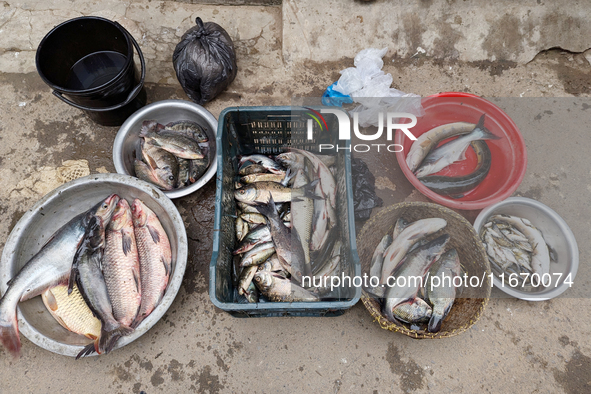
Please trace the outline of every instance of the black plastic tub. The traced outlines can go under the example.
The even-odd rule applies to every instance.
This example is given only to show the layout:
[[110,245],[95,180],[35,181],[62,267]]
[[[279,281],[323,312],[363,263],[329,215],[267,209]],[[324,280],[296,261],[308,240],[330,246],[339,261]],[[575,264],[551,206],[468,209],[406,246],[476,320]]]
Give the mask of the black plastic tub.
[[[217,171],[213,254],[210,264],[209,287],[210,298],[215,306],[237,317],[308,316],[338,316],[357,303],[361,294],[361,289],[357,287],[342,288],[328,300],[316,302],[274,302],[240,303],[236,301],[232,276],[232,251],[236,243],[235,226],[236,204],[234,197],[234,179],[237,169],[237,156],[255,153],[270,154],[278,154],[292,146],[312,151],[321,142],[322,136],[311,142],[291,134],[296,123],[300,126],[306,123],[305,111],[297,112],[291,107],[231,107],[222,111],[218,121],[217,146],[218,167]],[[339,275],[343,274],[351,277],[360,275],[360,267],[356,244],[353,206],[350,153],[346,148],[350,146],[348,141],[338,141],[331,139],[330,143],[339,144],[338,152],[332,152],[336,155],[337,209],[338,223],[344,248]],[[336,126],[337,118],[333,115],[324,115],[329,126]]]

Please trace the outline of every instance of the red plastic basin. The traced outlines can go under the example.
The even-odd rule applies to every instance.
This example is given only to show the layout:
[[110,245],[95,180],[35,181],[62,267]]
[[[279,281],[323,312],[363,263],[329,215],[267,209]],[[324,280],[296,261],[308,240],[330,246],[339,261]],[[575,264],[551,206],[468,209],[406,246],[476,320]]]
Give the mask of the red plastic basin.
[[[437,194],[422,184],[408,168],[406,158],[413,141],[398,129],[395,135],[395,143],[401,145],[405,148],[396,154],[397,160],[404,174],[414,187],[430,199],[447,207],[465,210],[474,210],[481,209],[503,200],[512,195],[522,181],[527,167],[527,154],[524,140],[518,128],[509,116],[493,103],[472,94],[457,92],[447,92],[430,96],[422,100],[425,116],[418,118],[417,125],[409,130],[417,137],[437,126],[455,122],[468,122],[476,124],[483,113],[486,114],[484,126],[502,139],[486,141],[491,152],[491,168],[486,178],[474,189],[466,193],[460,198],[454,198]],[[466,160],[452,164],[436,174],[447,176],[460,176],[468,174],[476,168],[476,155],[470,145],[466,153]],[[456,137],[440,142],[441,144]]]

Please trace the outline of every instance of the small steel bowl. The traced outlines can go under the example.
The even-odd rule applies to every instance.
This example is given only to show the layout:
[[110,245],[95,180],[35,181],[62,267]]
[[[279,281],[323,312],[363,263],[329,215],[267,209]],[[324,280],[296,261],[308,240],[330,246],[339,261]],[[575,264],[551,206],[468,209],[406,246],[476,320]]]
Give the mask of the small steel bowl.
[[[550,272],[552,280],[550,287],[539,286],[535,291],[523,291],[509,285],[507,274],[503,283],[497,275],[493,275],[493,282],[495,286],[507,294],[514,297],[529,301],[544,301],[558,296],[568,289],[569,285],[564,283],[570,273],[570,281],[574,281],[579,266],[579,252],[576,240],[571,230],[565,221],[553,210],[547,206],[535,200],[521,197],[512,197],[492,205],[481,211],[475,221],[474,226],[478,234],[489,217],[498,214],[507,214],[527,219],[542,233],[546,243],[556,251],[557,257],[557,262],[550,262]],[[563,273],[558,281],[555,273]]]
[[[160,303],[154,310],[135,330],[131,335],[123,337],[118,341],[115,348],[120,348],[132,342],[148,331],[161,318],[171,305],[180,287],[186,266],[188,245],[184,223],[178,211],[170,199],[154,186],[128,175],[112,174],[96,174],[77,179],[61,186],[46,195],[24,214],[10,234],[5,245],[0,262],[0,291],[3,295],[7,289],[7,281],[16,275],[32,256],[38,252],[51,235],[75,216],[86,211],[114,192],[131,203],[136,198],[142,200],[158,217],[170,241],[172,252],[172,273],[164,296]],[[91,340],[63,328],[49,313],[43,303],[40,296],[18,304],[18,324],[20,333],[37,345],[52,352],[68,356],[76,356]]]
[[163,191],[166,196],[172,199],[188,195],[196,191],[206,184],[215,174],[217,169],[216,138],[218,123],[214,116],[203,107],[192,102],[181,100],[163,100],[148,105],[140,109],[128,118],[120,128],[114,141],[113,152],[113,160],[117,173],[135,176],[134,163],[136,146],[138,146],[140,129],[143,121],[148,120],[155,120],[162,124],[166,124],[173,121],[186,120],[194,121],[203,127],[209,139],[209,167],[200,179],[188,186],[168,191]]

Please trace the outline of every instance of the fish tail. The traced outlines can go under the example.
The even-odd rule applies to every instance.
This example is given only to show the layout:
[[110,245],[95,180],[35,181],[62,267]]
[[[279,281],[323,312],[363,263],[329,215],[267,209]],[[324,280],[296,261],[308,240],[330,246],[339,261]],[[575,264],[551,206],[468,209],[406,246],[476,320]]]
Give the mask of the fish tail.
[[20,354],[21,345],[16,314],[16,309],[14,312],[14,316],[10,316],[8,320],[5,315],[0,322],[0,341],[5,348],[17,359]]
[[429,321],[428,326],[428,331],[432,333],[435,333],[440,331],[443,319],[443,316],[433,313]]
[[491,132],[487,129],[486,128],[482,128],[482,135],[481,139],[488,140],[497,140],[502,138],[498,136],[497,136]]
[[259,212],[267,217],[273,217],[277,215],[277,212],[275,203],[272,197],[273,196],[270,196],[268,204],[266,204],[256,205],[255,207]]
[[123,336],[131,334],[134,330],[134,329],[124,325],[118,324],[114,329],[110,330],[105,329],[104,324],[101,328],[101,333],[99,343],[99,353],[109,353],[114,347],[118,339]]
[[97,344],[94,340],[93,342],[84,347],[78,354],[75,359],[77,360],[82,357],[85,357],[95,352],[97,352],[98,354]]

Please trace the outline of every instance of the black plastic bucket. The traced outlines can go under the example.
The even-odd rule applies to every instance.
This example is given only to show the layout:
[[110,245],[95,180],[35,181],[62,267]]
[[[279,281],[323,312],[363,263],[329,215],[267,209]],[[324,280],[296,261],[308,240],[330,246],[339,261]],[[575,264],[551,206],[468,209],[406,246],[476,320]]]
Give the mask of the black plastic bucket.
[[[118,23],[99,17],[81,17],[66,21],[52,29],[41,41],[36,54],[36,65],[38,73],[45,83],[53,89],[53,94],[68,104],[85,111],[92,120],[102,125],[109,126],[121,125],[132,113],[146,104],[146,94],[143,87],[145,76],[145,61],[139,45],[129,32]],[[139,56],[141,65],[141,74],[139,80],[136,76],[134,60],[134,46]]]

